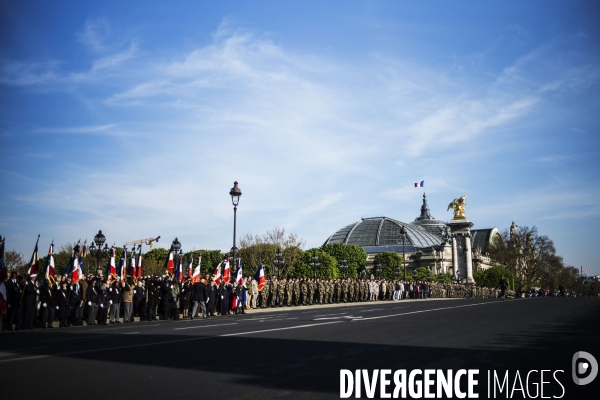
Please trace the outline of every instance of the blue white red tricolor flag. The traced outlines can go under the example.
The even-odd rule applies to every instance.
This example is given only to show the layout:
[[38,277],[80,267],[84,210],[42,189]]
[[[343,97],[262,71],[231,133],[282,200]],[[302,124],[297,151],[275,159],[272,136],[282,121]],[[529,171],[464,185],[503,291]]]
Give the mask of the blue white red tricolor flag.
[[38,233],[38,236],[33,254],[32,255],[31,260],[29,266],[28,273],[29,275],[36,274],[39,272],[40,262],[39,263],[38,244],[40,236]]
[[142,250],[141,252],[142,247],[140,244],[138,247],[139,256],[138,254],[137,272],[137,275],[135,275],[139,278],[142,277]]
[[174,265],[173,255],[173,251],[171,248],[168,255],[168,257],[165,268],[167,273],[171,276],[173,275]]
[[265,284],[265,280],[264,267],[262,263],[261,263],[254,277],[254,278],[257,282],[258,289],[260,292],[263,288]]
[[223,278],[222,278],[225,283],[228,283],[230,280],[230,267],[229,258],[227,258],[223,269]]
[[137,271],[136,258],[135,245],[132,249],[131,255],[130,268],[130,274],[132,277],[134,282],[137,282]]
[[125,280],[127,275],[127,249],[124,245],[123,250],[123,254],[121,258],[119,267],[117,272],[119,276],[120,276],[122,280]]
[[414,187],[424,187],[424,180],[419,183],[414,183]]
[[190,255],[190,256],[187,267],[186,274],[187,277],[191,278],[193,273],[193,255]]
[[238,268],[237,272],[236,281],[239,285],[242,285],[243,283],[242,266],[241,259],[238,259]]
[[52,286],[55,282],[55,263],[53,255],[53,249],[54,245],[55,244],[51,243],[48,253],[46,265],[45,277],[47,282],[49,282]]
[[107,275],[109,283],[111,283],[115,280],[117,276],[116,261],[116,248],[113,246],[111,249],[111,253],[110,262],[108,267],[108,271]]
[[182,265],[183,259],[183,255],[180,255],[179,261],[175,272],[175,278],[180,281],[181,281],[183,277]]

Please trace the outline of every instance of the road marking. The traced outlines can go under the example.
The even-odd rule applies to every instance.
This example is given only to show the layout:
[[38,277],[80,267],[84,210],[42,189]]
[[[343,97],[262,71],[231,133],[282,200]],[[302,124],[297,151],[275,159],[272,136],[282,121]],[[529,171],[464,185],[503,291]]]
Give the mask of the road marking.
[[316,317],[314,318],[321,317],[334,316],[339,315],[343,315],[348,313],[346,312],[342,313],[326,314],[314,316]]
[[119,346],[115,347],[85,350],[52,354],[16,358],[5,360],[0,360],[0,364],[15,361],[21,361],[44,358],[66,356],[98,352],[106,352],[114,350],[128,349],[151,346],[177,343],[210,339],[222,337],[227,337],[248,335],[260,333],[264,333],[285,330],[300,329],[313,327],[332,324],[342,323],[344,321],[333,321],[331,322],[327,322],[312,324],[301,325],[289,327],[269,329],[253,331],[201,337],[196,337],[181,339],[139,344]]
[[123,334],[127,335],[140,333],[138,332],[130,332],[126,333]]
[[231,325],[235,325],[238,323],[227,323],[229,324],[224,324],[206,325],[202,325],[190,327],[178,328],[173,329],[175,330],[183,330],[188,329],[203,328],[221,326]]
[[7,357],[14,356],[21,353],[24,353],[38,349],[48,348],[51,346],[44,346],[40,347],[35,347],[22,349],[8,350],[4,351],[0,351],[0,357]]
[[497,302],[485,302],[479,303],[462,305],[451,307],[447,307],[439,308],[424,310],[408,312],[403,313],[380,316],[370,317],[366,318],[354,319],[351,321],[361,321],[387,318],[412,314],[429,312],[442,310],[458,308],[474,306],[480,305],[495,304],[502,304]]
[[317,318],[312,319],[316,321],[319,320],[330,320],[345,319],[354,320],[361,319],[364,317],[360,316],[341,316],[337,317],[333,317]]

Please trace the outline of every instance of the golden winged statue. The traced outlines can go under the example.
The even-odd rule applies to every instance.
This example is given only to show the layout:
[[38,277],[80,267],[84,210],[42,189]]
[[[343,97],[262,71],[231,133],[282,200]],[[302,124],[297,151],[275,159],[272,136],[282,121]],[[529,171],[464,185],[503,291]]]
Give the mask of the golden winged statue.
[[466,199],[467,195],[466,194],[459,198],[455,198],[449,205],[447,209],[447,211],[451,209],[451,207],[454,211],[454,215],[453,219],[467,219],[464,215],[465,211],[465,205],[467,205]]

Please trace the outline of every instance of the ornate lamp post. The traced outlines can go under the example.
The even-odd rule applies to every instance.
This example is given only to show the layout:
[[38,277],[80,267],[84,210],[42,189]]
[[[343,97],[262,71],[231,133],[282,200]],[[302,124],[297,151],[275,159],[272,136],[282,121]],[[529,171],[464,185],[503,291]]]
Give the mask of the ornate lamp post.
[[97,272],[98,276],[101,272],[102,259],[110,253],[110,249],[105,242],[106,242],[106,238],[100,229],[97,235],[96,234],[91,245],[89,249],[90,253],[97,259]]
[[178,240],[178,238],[175,238],[172,243],[171,248],[171,250],[175,253],[173,254],[177,254],[178,252],[181,248],[181,244]]
[[276,268],[276,274],[278,280],[279,276],[280,268],[283,268],[285,262],[283,258],[283,255],[280,249],[278,248],[275,254],[275,257],[274,264]]
[[378,263],[374,266],[376,267],[375,271],[378,275],[378,280],[381,280],[381,265],[382,264]]
[[400,232],[402,236],[403,250],[403,257],[404,275],[404,280],[406,280],[406,272],[405,253],[405,249],[406,231],[404,225],[403,225]]
[[239,256],[238,256],[236,260],[235,254],[237,253],[239,254],[239,249],[235,246],[230,249],[231,261],[231,268],[233,276],[237,276],[237,270],[238,266]]
[[340,263],[340,268],[342,271],[345,279],[346,278],[347,278],[348,263],[346,259],[341,259],[339,263]]
[[316,253],[317,252],[315,252],[311,259],[311,263],[310,264],[314,271],[314,277],[315,281],[317,277],[317,270],[320,265],[320,264],[318,261],[319,259]]
[[236,219],[237,207],[239,203],[240,198],[242,194],[241,190],[238,186],[238,182],[234,180],[234,186],[229,193],[231,197],[232,201],[232,205],[234,206],[234,221],[233,238],[232,257],[235,262],[235,253],[237,249],[236,246]]

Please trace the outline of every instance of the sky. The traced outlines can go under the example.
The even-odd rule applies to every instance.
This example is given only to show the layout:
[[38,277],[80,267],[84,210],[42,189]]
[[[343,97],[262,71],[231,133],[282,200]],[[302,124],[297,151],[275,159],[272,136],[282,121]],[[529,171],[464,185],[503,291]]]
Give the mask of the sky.
[[199,1],[4,2],[0,3],[0,235],[6,236],[6,247],[30,256],[39,233],[41,254],[53,239],[57,245],[92,239],[100,228],[111,245],[161,235],[158,246],[167,247],[176,236],[184,249],[230,249],[233,239],[233,207],[228,193],[236,180],[243,192],[237,212],[237,233],[260,234],[279,226],[306,239],[306,248],[318,247],[335,231],[364,217],[388,216],[408,223],[418,216],[424,191],[434,218],[446,221],[453,217],[447,206],[455,198],[467,194],[466,216],[477,228],[536,226],[541,234],[549,236],[566,263],[600,275],[595,246],[600,238],[600,88],[600,5],[592,1],[335,1]]

